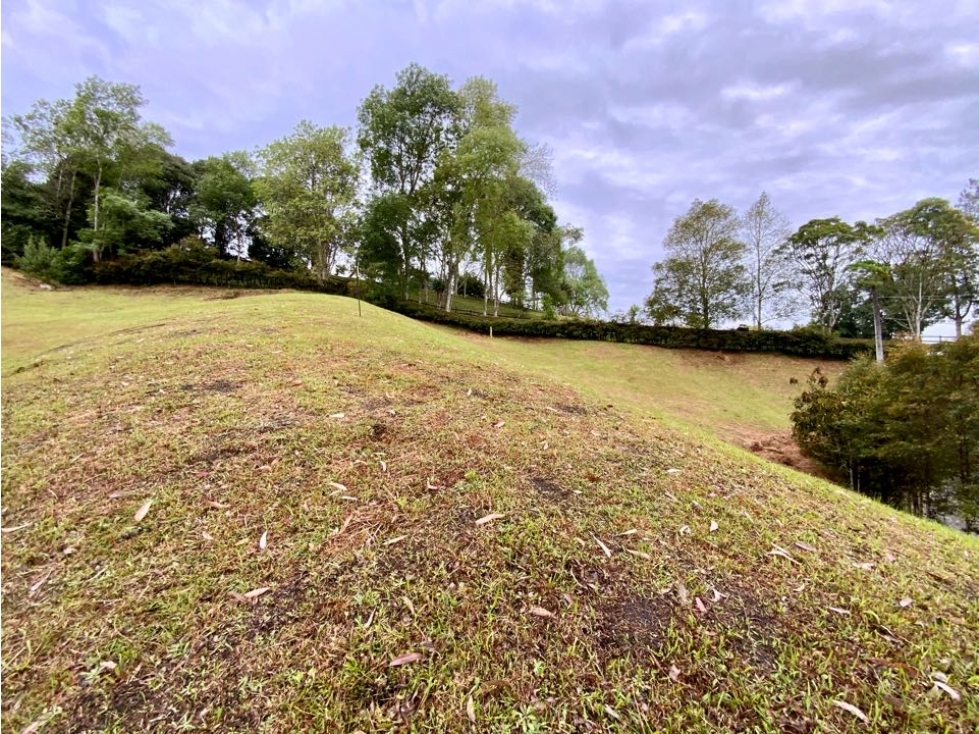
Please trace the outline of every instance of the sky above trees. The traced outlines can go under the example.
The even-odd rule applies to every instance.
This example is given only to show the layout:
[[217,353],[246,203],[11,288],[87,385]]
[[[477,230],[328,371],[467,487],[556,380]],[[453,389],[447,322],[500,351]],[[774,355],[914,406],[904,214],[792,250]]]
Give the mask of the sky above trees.
[[503,0],[383,3],[300,0],[257,2],[165,0],[8,0],[2,4],[2,113],[24,112],[37,98],[69,97],[76,81],[90,74],[140,85],[149,102],[145,116],[169,129],[179,154],[196,159],[234,149],[253,149],[288,134],[298,119],[355,127],[357,107],[376,83],[391,85],[396,72],[414,60],[459,82],[477,73],[497,81],[501,96],[517,105],[516,131],[553,148],[558,217],[584,227],[583,246],[608,282],[613,311],[642,301],[652,288],[652,263],[662,258],[664,236],[694,198],[717,199],[744,211],[764,189],[796,227],[812,218],[838,215],[849,221],[885,216],[933,195],[954,201],[970,177],[979,175],[979,46],[975,34],[979,11],[971,0],[930,2],[870,0],[672,3],[656,2],[612,3]]

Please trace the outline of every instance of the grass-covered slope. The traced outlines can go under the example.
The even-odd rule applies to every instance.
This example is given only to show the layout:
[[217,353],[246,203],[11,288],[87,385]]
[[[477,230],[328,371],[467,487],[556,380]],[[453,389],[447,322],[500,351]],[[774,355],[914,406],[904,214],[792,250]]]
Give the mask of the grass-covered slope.
[[340,298],[289,293],[223,300],[205,292],[33,291],[4,278],[3,293],[3,731],[11,731],[387,731],[838,731],[870,730],[971,732],[979,718],[979,544],[963,535],[900,515],[843,490],[771,465],[695,432],[686,435],[624,395],[603,397],[597,376],[575,387],[571,349],[566,372],[528,356],[417,323]]

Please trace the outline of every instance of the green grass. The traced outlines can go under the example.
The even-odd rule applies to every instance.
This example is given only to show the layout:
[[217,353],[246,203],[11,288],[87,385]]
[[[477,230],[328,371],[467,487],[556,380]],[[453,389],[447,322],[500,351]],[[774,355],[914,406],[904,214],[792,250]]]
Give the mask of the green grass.
[[[241,731],[641,731],[709,732],[972,731],[979,718],[979,542],[953,531],[905,516],[831,485],[764,462],[709,435],[715,419],[749,398],[755,406],[730,420],[778,428],[787,387],[757,370],[803,377],[809,365],[740,362],[616,346],[481,340],[415,322],[341,298],[287,293],[223,300],[210,291],[32,290],[3,274],[3,731]],[[933,689],[933,673],[941,673],[962,700]],[[857,705],[871,721],[867,727],[833,701]],[[411,652],[418,660],[391,668],[391,661]]]

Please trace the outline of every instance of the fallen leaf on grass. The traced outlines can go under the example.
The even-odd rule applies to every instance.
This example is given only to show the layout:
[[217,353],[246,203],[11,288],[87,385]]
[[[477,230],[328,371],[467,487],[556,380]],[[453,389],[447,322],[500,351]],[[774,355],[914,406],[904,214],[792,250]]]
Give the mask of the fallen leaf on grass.
[[961,695],[958,691],[941,681],[934,681],[934,688],[945,692],[952,700],[957,702],[961,701]]
[[216,509],[227,509],[231,505],[215,501],[208,501],[206,504],[210,507]]
[[439,489],[439,487],[433,483],[434,477],[429,477],[426,483],[426,489],[430,491]]
[[866,724],[870,722],[866,714],[861,710],[855,706],[846,702],[839,700],[833,700],[831,704],[851,714],[859,719]]
[[679,530],[679,534],[684,535],[690,535],[692,531],[690,527],[686,525],[683,525]]
[[612,557],[612,552],[607,545],[603,543],[600,539],[593,535],[593,538],[598,545],[607,557]]
[[395,544],[407,538],[407,535],[403,535],[388,540],[384,542],[384,546],[390,546]]
[[709,527],[709,532],[713,533],[717,531],[719,527],[718,523],[717,522],[712,520]]
[[402,600],[410,612],[412,616],[417,616],[417,614],[414,606],[410,599],[406,595],[402,595]]
[[689,594],[687,589],[682,582],[677,582],[677,594],[680,604],[685,607],[689,605]]
[[99,666],[101,670],[107,670],[112,671],[117,668],[117,664],[112,661],[102,661]]
[[347,487],[341,483],[330,481],[329,485],[338,491],[343,492],[347,492]]
[[898,603],[899,607],[903,609],[908,607],[913,604],[913,600],[908,597],[903,597]]
[[708,610],[703,602],[700,597],[695,597],[695,607],[697,611],[701,614],[706,614]]
[[629,536],[637,533],[637,529],[632,529],[628,530],[618,534],[620,537],[623,536]]
[[29,527],[32,523],[26,523],[12,527],[0,528],[0,532],[7,533],[13,532]]
[[492,513],[487,515],[476,520],[475,523],[477,525],[483,525],[491,522],[505,517],[505,514],[496,513]]
[[862,563],[854,563],[854,567],[867,571],[871,571],[875,566],[871,563],[864,562]]
[[533,606],[528,609],[528,613],[532,615],[544,618],[551,618],[555,617],[555,614],[546,609],[542,607],[537,606]]
[[471,723],[476,724],[476,716],[474,704],[472,696],[471,695],[467,697],[466,706],[466,710],[467,716],[471,722]]
[[498,421],[493,427],[498,429],[501,428],[505,426],[505,421]]
[[794,563],[796,562],[796,559],[787,551],[779,546],[775,545],[772,550],[766,555],[770,555],[782,557]]
[[667,475],[668,474],[674,474],[679,473],[682,471],[680,469],[674,468],[670,468],[666,470]]
[[333,419],[341,419],[345,418],[345,413],[341,412],[337,412],[339,413],[330,414],[329,417]]
[[413,652],[395,658],[389,663],[389,667],[396,667],[420,661],[422,657],[421,653]]
[[675,683],[678,682],[679,677],[681,672],[677,666],[671,664],[668,674],[669,679]]
[[267,546],[267,531],[264,531],[261,536],[259,540],[259,544],[258,545],[260,550],[265,550]]
[[796,541],[795,546],[800,549],[809,552],[816,552],[817,550],[815,547],[809,544],[802,541]]
[[202,531],[202,538],[208,541],[212,541],[215,539],[214,538],[211,534],[206,531]]
[[344,495],[340,497],[342,498],[340,499],[347,501],[357,501],[358,498],[348,495]]
[[387,472],[387,465],[386,461],[382,460],[379,460],[379,464],[382,471],[383,472]]
[[605,705],[604,708],[605,712],[615,720],[620,720],[621,718],[619,714],[613,709],[609,705]]
[[272,589],[269,587],[260,587],[244,593],[245,594],[241,595],[244,599],[251,600],[256,599]]
[[627,553],[631,554],[644,560],[652,560],[651,555],[640,551],[629,549],[625,549]]
[[828,610],[837,614],[845,616],[849,616],[851,614],[848,610],[836,607],[828,607]]
[[135,522],[140,522],[145,518],[149,511],[153,501],[148,499],[136,512],[134,516]]

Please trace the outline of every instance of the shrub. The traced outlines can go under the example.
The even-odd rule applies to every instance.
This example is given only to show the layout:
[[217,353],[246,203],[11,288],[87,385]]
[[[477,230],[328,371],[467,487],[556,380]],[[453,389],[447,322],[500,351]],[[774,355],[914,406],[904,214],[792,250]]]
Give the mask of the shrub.
[[25,245],[23,255],[16,258],[16,265],[24,272],[44,281],[65,284],[80,284],[88,281],[87,265],[91,254],[83,245],[74,243],[62,249],[50,247],[42,240],[31,237]]
[[501,318],[454,312],[448,313],[418,303],[399,302],[388,307],[412,318],[463,328],[482,333],[489,333],[491,326],[495,335],[512,335],[530,337],[577,339],[641,344],[671,348],[690,348],[718,351],[741,352],[769,352],[797,356],[847,360],[870,351],[873,345],[863,340],[839,340],[815,332],[741,331],[713,330],[666,326],[651,326],[635,323],[624,324],[582,319],[549,320]]

